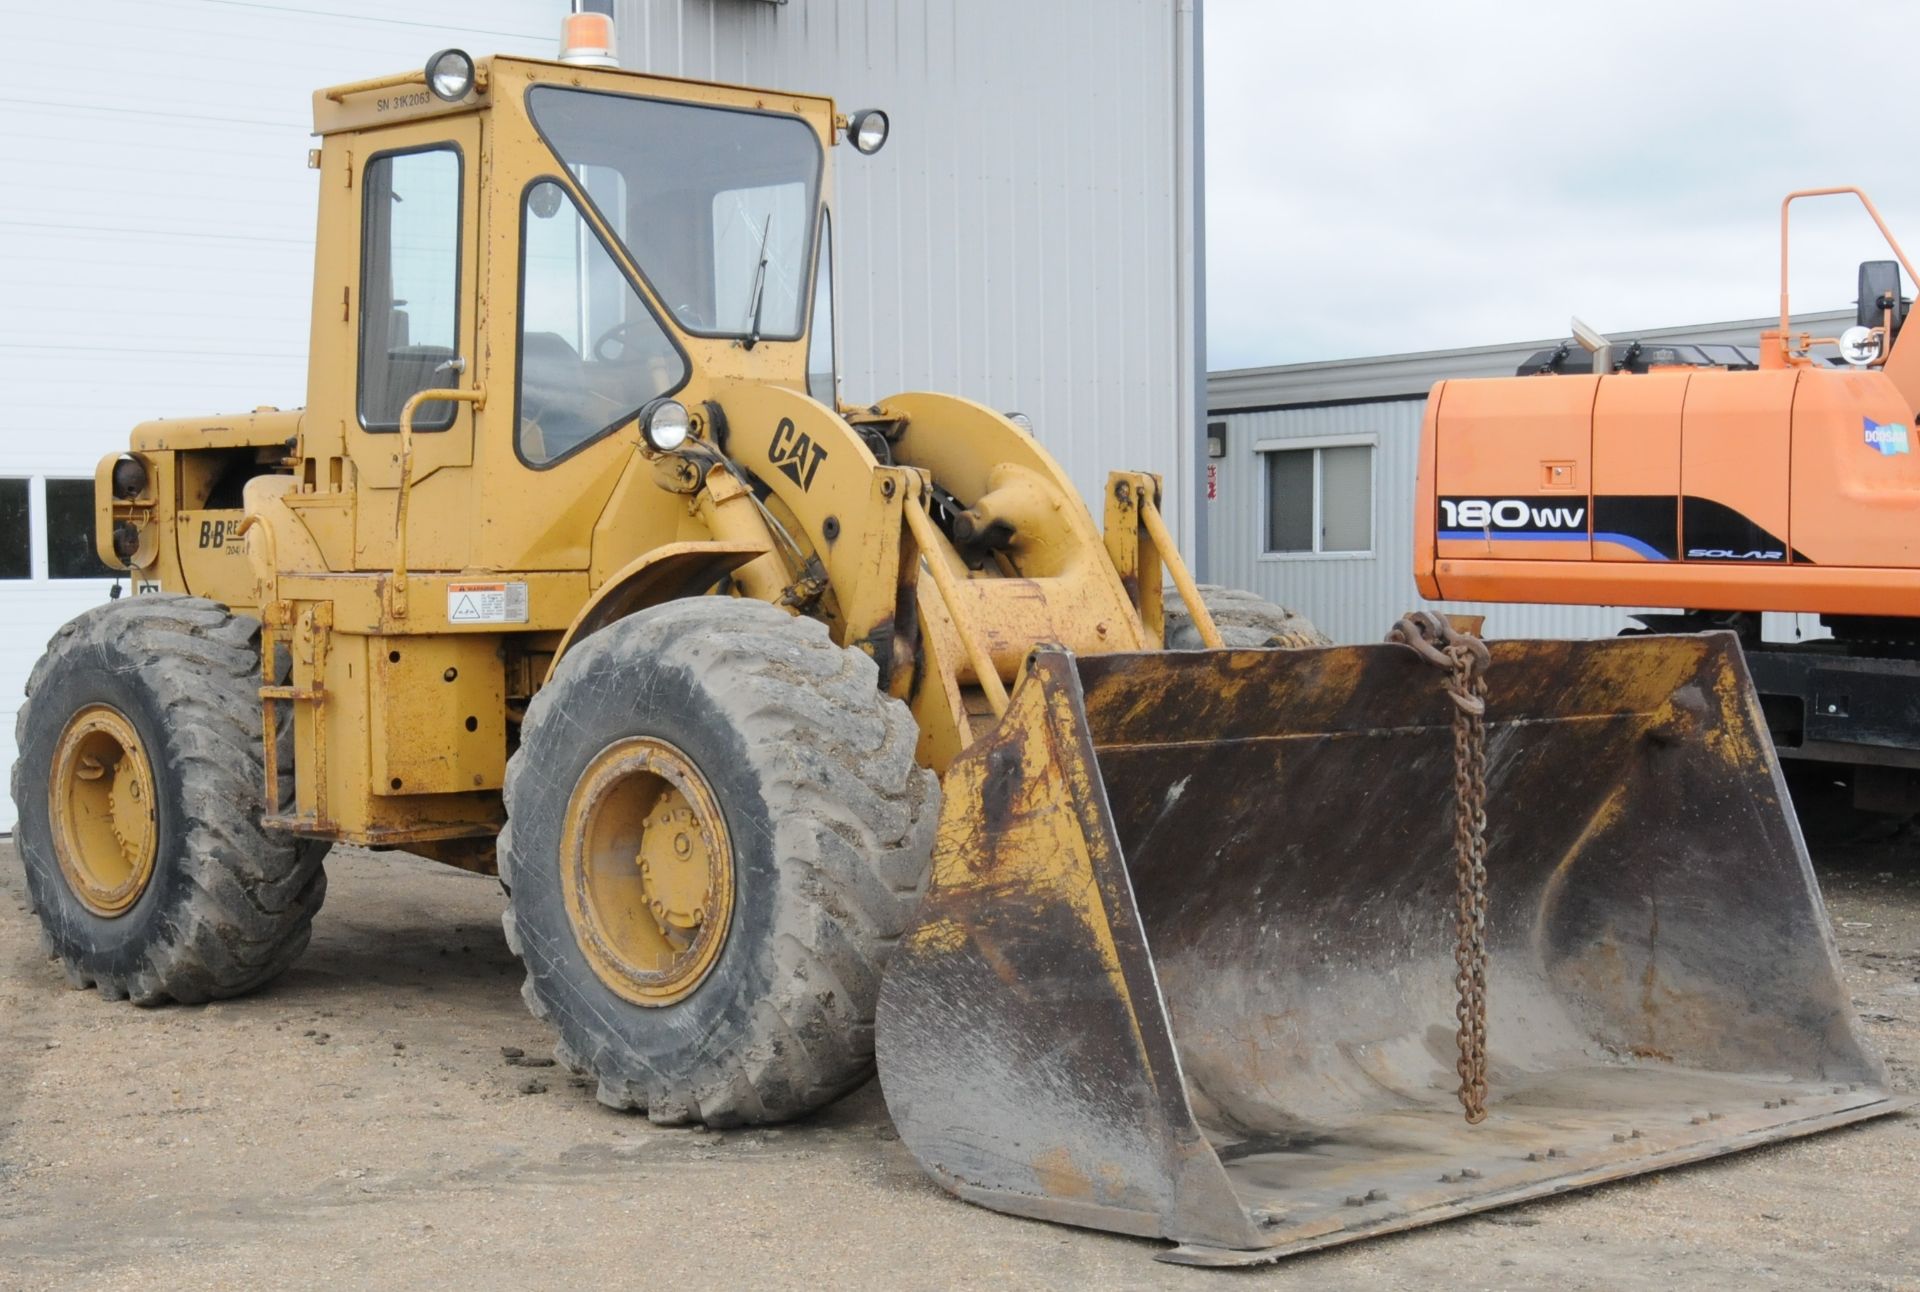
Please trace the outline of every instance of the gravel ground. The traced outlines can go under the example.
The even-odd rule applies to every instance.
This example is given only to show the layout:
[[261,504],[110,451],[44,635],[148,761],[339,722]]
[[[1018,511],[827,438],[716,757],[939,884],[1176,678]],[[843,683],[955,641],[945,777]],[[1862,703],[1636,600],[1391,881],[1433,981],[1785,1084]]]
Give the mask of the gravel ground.
[[[335,853],[329,897],[304,960],[266,992],[209,1007],[142,1010],[72,990],[40,950],[10,846],[0,843],[0,1288],[615,1287],[669,1281],[712,1288],[1216,1287],[1920,1288],[1920,1116],[1902,1116],[1702,1165],[1241,1273],[1180,1269],[1150,1260],[1160,1245],[1013,1219],[957,1202],[926,1180],[894,1136],[872,1085],[802,1125],[755,1131],[664,1130],[607,1109],[547,1058],[552,1040],[519,1002],[519,969],[501,935],[495,883],[397,854]],[[1856,1007],[1902,1091],[1920,1090],[1920,836],[1822,858],[1822,877]]]

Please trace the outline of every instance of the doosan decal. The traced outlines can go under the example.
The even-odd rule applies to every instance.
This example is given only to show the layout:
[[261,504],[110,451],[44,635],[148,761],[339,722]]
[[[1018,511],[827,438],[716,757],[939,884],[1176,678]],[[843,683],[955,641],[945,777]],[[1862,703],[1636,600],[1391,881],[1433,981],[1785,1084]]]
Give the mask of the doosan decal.
[[1471,536],[1499,530],[1504,536],[1535,535],[1557,537],[1584,537],[1587,531],[1587,508],[1583,505],[1569,505],[1562,497],[1512,497],[1500,499],[1459,497],[1439,499],[1442,516],[1442,537]]
[[1884,456],[1902,455],[1910,452],[1909,427],[1900,423],[1877,423],[1873,419],[1863,417],[1863,432],[1865,443]]

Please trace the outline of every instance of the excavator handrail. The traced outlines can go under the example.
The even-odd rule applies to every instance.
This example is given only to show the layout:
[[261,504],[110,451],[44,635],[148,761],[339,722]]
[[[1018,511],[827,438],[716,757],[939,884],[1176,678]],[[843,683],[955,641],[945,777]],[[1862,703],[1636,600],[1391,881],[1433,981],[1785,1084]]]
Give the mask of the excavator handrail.
[[[1852,194],[1859,200],[1904,268],[1911,282],[1920,283],[1920,277],[1871,199],[1862,189],[1854,186],[1836,186],[1792,191],[1784,198],[1781,205],[1781,237],[1780,330],[1783,346],[1790,332],[1789,286],[1789,212],[1791,204],[1798,199],[1833,195]],[[1878,362],[1883,363],[1890,348],[1885,346]]]

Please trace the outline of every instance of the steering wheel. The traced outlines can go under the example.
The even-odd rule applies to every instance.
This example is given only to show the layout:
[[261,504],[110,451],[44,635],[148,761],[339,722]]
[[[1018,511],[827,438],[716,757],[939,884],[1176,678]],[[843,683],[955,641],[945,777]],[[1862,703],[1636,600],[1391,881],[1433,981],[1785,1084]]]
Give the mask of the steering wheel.
[[[605,363],[625,362],[628,358],[629,340],[631,334],[639,325],[639,320],[628,320],[616,324],[604,331],[592,344],[591,352],[595,360]],[[618,352],[612,352],[612,347],[617,344]]]

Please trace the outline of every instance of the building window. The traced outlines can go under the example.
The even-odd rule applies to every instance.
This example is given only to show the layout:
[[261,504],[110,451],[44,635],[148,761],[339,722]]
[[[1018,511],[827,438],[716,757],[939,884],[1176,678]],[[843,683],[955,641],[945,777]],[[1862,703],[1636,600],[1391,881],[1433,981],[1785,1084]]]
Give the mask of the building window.
[[46,498],[48,577],[52,579],[119,578],[120,574],[100,561],[95,544],[95,484],[91,478],[81,479],[49,479],[45,482]]
[[28,480],[19,478],[0,479],[0,580],[22,580],[31,578],[31,525]]
[[1267,517],[1266,552],[1277,554],[1368,553],[1372,546],[1372,445],[1366,442],[1264,450],[1267,485]]

